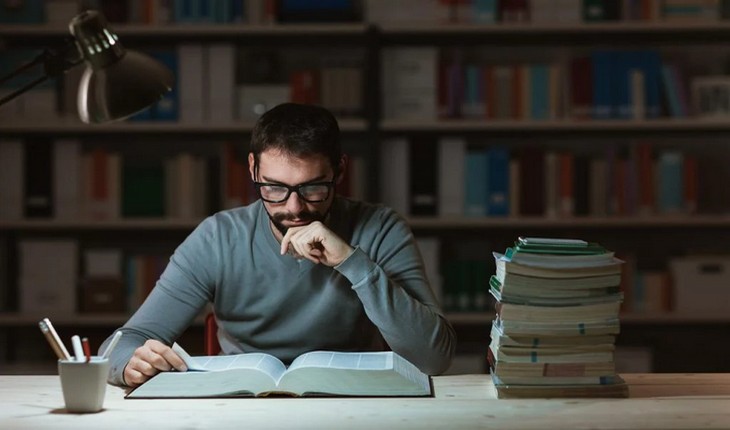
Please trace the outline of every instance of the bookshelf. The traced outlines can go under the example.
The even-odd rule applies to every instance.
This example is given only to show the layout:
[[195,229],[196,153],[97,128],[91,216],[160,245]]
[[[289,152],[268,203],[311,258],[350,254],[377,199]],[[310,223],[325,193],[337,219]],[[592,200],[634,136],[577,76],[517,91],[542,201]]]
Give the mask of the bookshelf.
[[[645,138],[659,144],[694,151],[697,147],[710,146],[730,161],[730,152],[722,144],[730,132],[730,122],[726,118],[706,119],[693,117],[675,118],[580,120],[567,118],[541,120],[523,119],[442,118],[408,119],[387,116],[382,102],[386,96],[380,72],[384,52],[390,48],[434,47],[444,51],[456,46],[486,62],[493,60],[486,51],[505,52],[515,50],[518,60],[564,58],[573,51],[588,52],[595,47],[622,49],[650,47],[673,53],[700,47],[714,47],[724,55],[730,54],[730,23],[720,20],[708,22],[664,22],[653,20],[579,23],[534,23],[484,24],[457,22],[380,22],[280,24],[111,24],[125,45],[133,50],[149,44],[168,48],[191,42],[206,44],[231,43],[242,50],[264,48],[274,52],[295,50],[310,51],[323,47],[358,50],[363,77],[361,109],[357,115],[338,118],[348,147],[364,154],[373,167],[366,177],[369,200],[380,200],[377,190],[383,168],[377,164],[378,151],[391,137],[411,139],[415,148],[423,136],[464,138],[468,146],[488,147],[493,138],[509,148],[518,148],[527,140],[547,148],[556,147],[575,149],[589,146],[592,153],[603,150],[608,139],[626,148]],[[559,216],[523,215],[470,217],[459,215],[406,215],[417,236],[437,239],[442,263],[454,257],[478,255],[488,261],[492,251],[501,251],[519,234],[594,237],[616,250],[649,255],[648,268],[663,269],[667,259],[705,247],[715,253],[724,251],[712,241],[730,232],[730,200],[714,200],[712,212],[687,214]],[[0,134],[4,139],[47,138],[80,138],[86,147],[102,146],[123,147],[125,140],[148,140],[166,154],[175,153],[177,144],[215,158],[219,152],[211,147],[226,140],[244,141],[254,123],[250,120],[195,124],[178,121],[130,122],[88,126],[70,117],[44,120],[0,120]],[[26,219],[0,220],[0,244],[10,251],[22,237],[78,237],[86,245],[97,246],[109,239],[129,243],[135,235],[170,246],[195,228],[200,219],[160,217],[90,221],[86,220]],[[621,320],[631,332],[633,345],[647,326],[681,327],[691,331],[730,326],[727,316],[712,314],[630,312]],[[68,32],[63,24],[0,25],[0,37],[8,47],[40,48],[64,38]],[[493,315],[489,312],[448,312],[464,340],[486,338]],[[95,327],[102,331],[122,324],[127,316],[90,314],[63,316],[60,323],[68,327]],[[10,311],[0,313],[0,339],[14,340],[20,327],[35,326],[37,315]],[[15,288],[16,268],[8,268],[9,288]],[[688,245],[678,247],[674,242],[678,236]]]

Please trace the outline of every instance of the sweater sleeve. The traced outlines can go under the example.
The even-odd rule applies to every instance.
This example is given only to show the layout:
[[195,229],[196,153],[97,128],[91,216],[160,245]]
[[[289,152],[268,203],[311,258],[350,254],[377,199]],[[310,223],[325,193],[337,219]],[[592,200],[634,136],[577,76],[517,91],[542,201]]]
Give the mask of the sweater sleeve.
[[[175,251],[160,278],[144,302],[120,330],[124,333],[110,357],[110,370],[107,381],[111,384],[121,386],[126,385],[123,376],[124,369],[136,349],[150,339],[156,339],[168,345],[172,344],[192,322],[208,301],[212,299],[212,291],[215,284],[215,268],[219,249],[214,244],[215,224],[209,219],[201,224]],[[105,350],[112,336],[104,341],[99,350],[101,354]]]
[[385,211],[371,221],[377,221],[369,230],[373,232],[372,241],[366,250],[358,246],[348,258],[335,268],[352,283],[352,287],[361,301],[368,317],[377,327],[392,350],[413,363],[425,373],[433,375],[442,373],[449,367],[455,351],[456,337],[454,332],[437,303],[426,276],[423,261],[413,236],[405,221],[393,211]]

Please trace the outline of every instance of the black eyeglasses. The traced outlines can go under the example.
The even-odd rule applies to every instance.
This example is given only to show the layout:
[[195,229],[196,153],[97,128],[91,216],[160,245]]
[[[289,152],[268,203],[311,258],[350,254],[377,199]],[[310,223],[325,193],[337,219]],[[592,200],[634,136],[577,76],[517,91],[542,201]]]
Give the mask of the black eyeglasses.
[[286,201],[290,196],[292,192],[296,192],[300,198],[309,203],[316,203],[324,201],[328,199],[331,190],[335,184],[334,178],[332,181],[324,182],[307,183],[294,186],[289,186],[282,184],[278,184],[259,182],[254,182],[254,185],[260,198],[266,202],[275,203],[280,203]]

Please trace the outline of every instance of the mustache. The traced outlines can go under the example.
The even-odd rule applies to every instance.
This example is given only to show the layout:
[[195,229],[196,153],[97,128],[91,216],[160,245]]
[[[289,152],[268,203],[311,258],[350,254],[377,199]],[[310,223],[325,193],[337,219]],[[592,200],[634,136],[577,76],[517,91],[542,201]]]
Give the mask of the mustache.
[[311,211],[303,211],[297,214],[289,213],[277,213],[272,215],[271,217],[274,222],[280,223],[286,221],[293,221],[297,220],[302,221],[311,222],[323,219],[323,216],[317,212]]

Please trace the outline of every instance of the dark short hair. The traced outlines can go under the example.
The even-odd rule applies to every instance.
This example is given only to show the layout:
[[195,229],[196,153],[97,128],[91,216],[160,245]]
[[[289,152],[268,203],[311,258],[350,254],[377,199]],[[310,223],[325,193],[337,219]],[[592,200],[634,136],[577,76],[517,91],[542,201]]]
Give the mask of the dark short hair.
[[260,156],[262,152],[273,148],[295,157],[307,157],[315,155],[323,155],[328,158],[335,173],[337,175],[342,152],[337,121],[330,111],[322,107],[310,105],[291,103],[285,103],[277,106],[264,113],[257,121],[253,128],[250,149],[254,156],[255,173],[257,174]]

